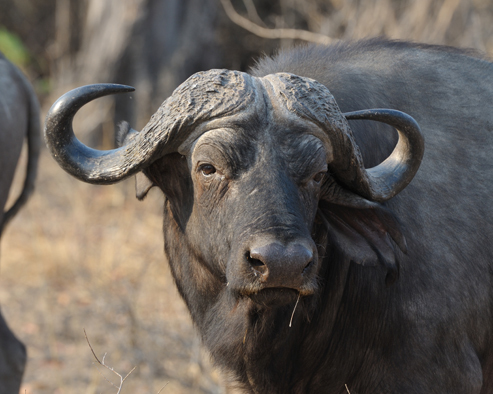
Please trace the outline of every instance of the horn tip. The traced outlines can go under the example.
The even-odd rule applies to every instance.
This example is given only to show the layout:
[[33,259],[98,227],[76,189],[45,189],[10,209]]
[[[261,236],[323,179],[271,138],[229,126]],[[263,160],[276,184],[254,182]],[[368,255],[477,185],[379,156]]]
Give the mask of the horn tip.
[[70,107],[73,114],[85,104],[97,98],[113,94],[128,93],[136,90],[131,86],[125,85],[106,83],[101,84],[95,84],[82,86],[74,89],[64,94],[53,104],[48,113],[47,118],[48,120],[55,114],[61,111],[61,109]]
[[113,85],[115,89],[122,93],[128,92],[132,92],[135,91],[135,88],[131,86],[127,85],[117,84],[106,84],[109,85]]

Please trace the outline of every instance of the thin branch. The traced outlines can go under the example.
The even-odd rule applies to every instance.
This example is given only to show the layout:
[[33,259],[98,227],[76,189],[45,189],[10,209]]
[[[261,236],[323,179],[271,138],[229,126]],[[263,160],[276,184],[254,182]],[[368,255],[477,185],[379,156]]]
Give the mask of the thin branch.
[[302,40],[319,44],[327,45],[335,41],[331,38],[324,35],[304,30],[292,29],[269,29],[258,25],[237,13],[230,0],[221,0],[224,10],[231,21],[243,28],[260,37],[270,39],[295,39]]
[[113,368],[105,364],[105,358],[107,353],[104,354],[102,361],[100,361],[91,345],[86,332],[84,328],[84,332],[86,340],[94,357],[98,363],[104,367],[117,375],[120,379],[120,386],[118,387],[111,382],[110,383],[115,387],[118,389],[117,394],[120,394],[123,386],[124,381],[128,378],[128,377],[136,368],[137,367],[133,367],[131,371],[124,377],[113,369]]
[[[117,386],[105,376],[104,375],[101,370],[97,369],[97,371],[102,378],[111,385],[116,388],[119,389],[119,386]],[[94,363],[92,364],[96,366],[96,364],[95,362],[91,362]]]
[[249,19],[253,21],[255,23],[263,27],[266,27],[265,23],[262,20],[259,16],[255,7],[255,5],[252,0],[243,0],[243,3],[246,7]]

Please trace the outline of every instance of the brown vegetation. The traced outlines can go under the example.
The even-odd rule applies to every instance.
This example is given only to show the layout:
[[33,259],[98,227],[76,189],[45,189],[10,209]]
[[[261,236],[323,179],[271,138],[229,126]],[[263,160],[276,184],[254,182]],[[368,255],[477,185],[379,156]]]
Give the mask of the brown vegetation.
[[166,393],[221,392],[219,378],[202,352],[186,310],[178,295],[168,271],[162,252],[161,209],[162,197],[157,193],[151,193],[147,201],[141,204],[135,199],[132,180],[113,187],[96,187],[79,182],[64,173],[45,151],[41,163],[37,193],[5,233],[1,251],[0,304],[12,328],[28,347],[29,361],[22,393],[76,393],[117,392],[103,379],[116,380],[114,375],[97,366],[85,339],[83,329],[87,332],[96,353],[101,357],[107,352],[106,363],[124,375],[137,365],[135,370],[125,383],[125,392],[156,394],[168,381]]

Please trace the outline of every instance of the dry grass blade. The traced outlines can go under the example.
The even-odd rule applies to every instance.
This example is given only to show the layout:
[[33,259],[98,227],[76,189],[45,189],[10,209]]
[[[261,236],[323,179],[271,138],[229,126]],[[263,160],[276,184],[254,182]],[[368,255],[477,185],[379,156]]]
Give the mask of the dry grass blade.
[[133,367],[124,377],[113,369],[113,368],[106,365],[104,360],[106,355],[106,352],[103,357],[102,361],[98,358],[92,346],[91,345],[86,332],[84,328],[84,332],[86,340],[94,357],[98,363],[115,374],[120,378],[120,384],[121,385],[117,386],[110,382],[112,385],[118,389],[117,394],[120,394],[123,387],[123,384],[130,374],[134,371],[136,367]]
[[296,39],[320,44],[327,45],[333,42],[333,39],[324,35],[315,33],[309,31],[296,29],[270,29],[258,25],[237,13],[230,1],[231,0],[220,0],[226,13],[232,22],[260,37],[270,39]]
[[290,328],[292,325],[292,323],[294,315],[296,309],[300,298],[300,294],[299,294],[295,305],[292,313],[289,325]]
[[345,388],[346,388],[348,394],[350,394],[350,392],[348,388],[347,384],[345,384]]
[[160,394],[163,389],[167,386],[169,382],[167,382],[158,392],[157,394]]

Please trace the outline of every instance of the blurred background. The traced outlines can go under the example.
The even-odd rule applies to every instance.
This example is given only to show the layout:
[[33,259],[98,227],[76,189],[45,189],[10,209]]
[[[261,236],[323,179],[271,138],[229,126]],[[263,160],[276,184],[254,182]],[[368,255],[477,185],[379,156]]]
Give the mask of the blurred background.
[[[84,336],[84,328],[96,353],[101,358],[107,352],[106,363],[124,375],[136,366],[123,387],[123,393],[194,393],[231,393],[203,350],[186,310],[176,291],[162,251],[161,211],[164,198],[154,189],[143,203],[135,200],[132,180],[113,186],[90,186],[74,180],[59,168],[44,149],[40,161],[37,188],[33,197],[4,233],[0,250],[0,305],[12,329],[28,347],[29,360],[21,392],[26,394],[63,393],[116,393],[119,379],[96,364]],[[195,72],[212,68],[226,68],[246,71],[260,56],[273,54],[281,48],[307,44],[300,36],[316,42],[331,42],[379,36],[478,49],[491,55],[493,51],[493,3],[489,0],[0,0],[0,50],[27,74],[41,101],[43,118],[50,106],[61,94],[80,85],[102,82],[120,83],[135,86],[135,93],[102,99],[83,108],[76,119],[75,129],[80,139],[96,148],[113,148],[115,124],[127,119],[135,129],[141,129],[163,101],[182,82]],[[13,200],[21,188],[24,167],[22,159],[11,195]]]

